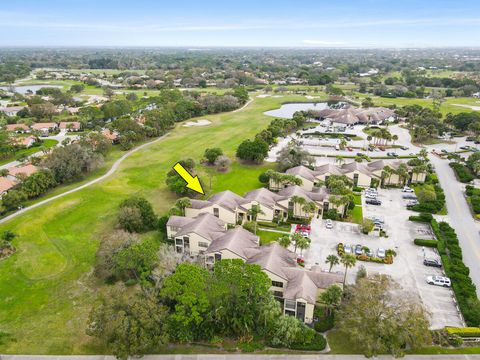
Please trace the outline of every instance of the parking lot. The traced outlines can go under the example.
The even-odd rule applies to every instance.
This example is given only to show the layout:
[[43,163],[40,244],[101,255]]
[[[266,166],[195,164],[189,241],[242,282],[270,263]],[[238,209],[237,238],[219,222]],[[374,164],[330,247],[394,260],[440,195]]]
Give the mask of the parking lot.
[[[370,262],[358,261],[355,267],[348,270],[347,277],[347,283],[354,283],[357,270],[360,265],[364,266],[369,274],[379,273],[389,275],[407,291],[418,296],[431,314],[431,327],[435,329],[447,326],[464,326],[457,310],[452,289],[426,284],[426,277],[432,275],[443,275],[442,269],[424,266],[423,261],[424,257],[436,259],[440,259],[435,250],[414,245],[413,240],[417,238],[431,239],[432,235],[429,225],[408,221],[408,217],[413,214],[404,207],[407,201],[403,199],[401,189],[380,189],[378,197],[383,203],[379,206],[365,204],[365,200],[362,195],[363,217],[375,216],[384,220],[384,229],[389,237],[380,237],[376,235],[365,235],[360,232],[358,225],[350,223],[334,222],[333,229],[326,229],[323,219],[315,219],[312,223],[311,237],[312,241],[311,246],[305,253],[305,261],[307,266],[318,264],[327,270],[329,265],[324,262],[328,255],[337,253],[336,246],[340,242],[354,246],[358,244],[365,246],[376,253],[378,248],[395,250],[398,254],[394,259],[394,263],[389,265]],[[331,271],[343,271],[342,265],[338,265]]]

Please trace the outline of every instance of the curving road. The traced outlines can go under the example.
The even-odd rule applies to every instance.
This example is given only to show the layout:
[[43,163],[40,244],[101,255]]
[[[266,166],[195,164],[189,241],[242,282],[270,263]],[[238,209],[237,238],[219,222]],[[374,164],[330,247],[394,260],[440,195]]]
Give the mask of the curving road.
[[114,163],[107,173],[97,178],[75,188],[41,201],[30,206],[24,208],[0,220],[0,224],[4,223],[30,210],[38,207],[55,200],[100,182],[112,175],[119,167],[122,162],[128,157],[132,154],[165,138],[169,134],[166,134],[150,142],[141,145],[129,151],[123,155],[117,160]]

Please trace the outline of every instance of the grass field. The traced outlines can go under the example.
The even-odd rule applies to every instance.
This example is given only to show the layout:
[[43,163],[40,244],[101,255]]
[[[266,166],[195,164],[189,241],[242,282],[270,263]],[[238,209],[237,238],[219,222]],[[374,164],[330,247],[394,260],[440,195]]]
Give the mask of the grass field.
[[287,234],[283,234],[275,232],[262,230],[257,230],[257,234],[260,238],[260,243],[261,245],[265,245],[277,240],[281,237],[282,237]]
[[52,139],[47,139],[43,140],[43,144],[40,146],[36,146],[24,149],[23,149],[8,157],[1,160],[0,161],[0,165],[3,165],[8,163],[14,161],[20,157],[25,156],[29,156],[44,149],[48,149],[57,145],[59,141]]
[[[179,124],[165,139],[137,152],[125,160],[115,174],[103,182],[56,200],[44,206],[32,210],[13,219],[0,227],[0,232],[9,229],[18,234],[14,244],[18,250],[16,254],[0,263],[0,331],[10,334],[12,340],[0,345],[0,353],[47,354],[102,353],[103,349],[95,345],[85,334],[85,325],[92,302],[103,289],[90,275],[97,247],[102,236],[113,228],[119,203],[126,197],[133,194],[143,195],[151,201],[159,214],[166,212],[175,200],[175,196],[169,192],[164,184],[166,172],[180,159],[190,157],[198,161],[207,147],[221,147],[232,159],[236,148],[240,142],[267,126],[272,118],[264,115],[264,111],[277,108],[285,101],[305,101],[303,96],[286,96],[282,98],[257,99],[245,109],[237,112],[206,116],[213,123],[206,127],[183,127]],[[214,169],[200,168],[200,175],[208,185],[207,192],[229,189],[240,194],[260,186],[257,175],[273,165],[251,166],[234,163],[229,173],[213,174],[211,191],[208,176]]]

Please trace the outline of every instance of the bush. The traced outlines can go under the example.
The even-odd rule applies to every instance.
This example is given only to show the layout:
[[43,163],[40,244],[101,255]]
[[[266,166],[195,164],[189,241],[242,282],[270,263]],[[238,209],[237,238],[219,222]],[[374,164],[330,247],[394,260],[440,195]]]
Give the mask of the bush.
[[453,162],[449,164],[452,169],[453,169],[458,180],[463,183],[467,183],[470,182],[476,178],[469,168],[462,164]]
[[264,346],[262,343],[253,341],[249,341],[251,342],[239,342],[237,345],[237,346],[242,352],[246,352],[248,353],[253,352],[257,350],[260,350],[264,348]]
[[223,155],[223,151],[219,148],[207,148],[204,153],[204,157],[205,157],[209,164],[214,164],[216,160],[219,156]]
[[478,327],[465,327],[461,328],[455,327],[446,327],[445,329],[449,335],[453,335],[453,334],[457,335],[461,337],[480,337],[480,328]]
[[438,244],[438,241],[436,240],[418,239],[414,239],[414,244],[420,246],[436,248]]
[[125,200],[120,204],[120,212],[118,218],[118,222],[123,229],[129,232],[144,232],[152,230],[156,228],[158,224],[158,219],[153,210],[152,206],[145,198],[139,197],[132,197]]
[[317,321],[314,325],[314,329],[318,332],[322,333],[327,331],[333,328],[334,326],[334,316],[332,313],[331,315],[324,317]]
[[411,221],[424,222],[428,222],[429,224],[433,218],[432,214],[428,213],[420,213],[420,215],[416,216],[410,216],[409,219]]
[[329,210],[323,213],[323,219],[337,220],[339,217],[339,216],[338,212],[334,209],[329,209]]
[[[315,334],[313,338],[310,342],[306,343],[295,343],[291,344],[289,348],[294,350],[315,351],[321,351],[325,349],[326,345],[326,340],[324,336],[317,332],[315,332]],[[314,331],[310,329],[309,329],[307,330]]]

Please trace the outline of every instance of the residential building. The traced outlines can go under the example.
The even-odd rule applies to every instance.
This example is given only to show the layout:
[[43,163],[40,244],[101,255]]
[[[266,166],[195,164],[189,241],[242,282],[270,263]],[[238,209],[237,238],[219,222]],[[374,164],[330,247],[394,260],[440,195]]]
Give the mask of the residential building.
[[30,128],[25,124],[7,124],[6,127],[5,126],[7,132],[26,133],[30,131]]
[[34,145],[37,141],[37,137],[33,136],[28,136],[26,137],[14,137],[10,138],[10,139],[14,145],[19,146],[23,146],[27,148],[28,148]]
[[16,185],[14,181],[11,180],[6,177],[0,177],[0,198],[12,188]]
[[73,132],[80,131],[81,129],[81,123],[79,122],[73,121],[75,122],[60,122],[59,127],[61,130],[65,130],[68,132]]
[[28,165],[24,165],[8,168],[9,173],[9,177],[12,180],[19,177],[27,177],[39,171],[39,168],[32,164],[26,164]]
[[176,252],[183,253],[192,256],[203,254],[208,247],[209,247],[213,240],[223,235],[227,228],[227,224],[209,213],[202,213],[193,218],[175,216],[171,216],[167,223],[167,238],[174,240]]
[[58,125],[56,123],[52,122],[47,122],[49,123],[35,123],[31,125],[31,129],[37,131],[38,131],[43,135],[47,135],[52,131],[53,131],[58,128]]
[[6,107],[0,107],[0,112],[3,112],[5,115],[10,116],[16,116],[18,112],[24,109],[26,107],[24,106],[8,106]]

